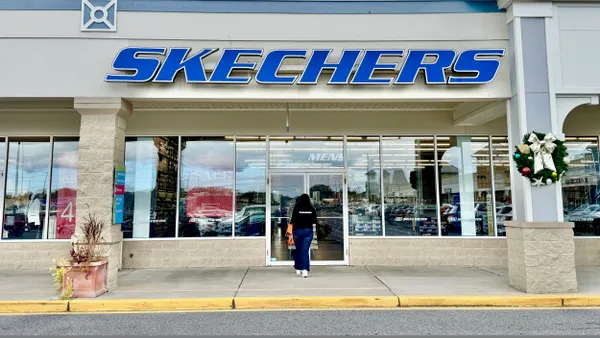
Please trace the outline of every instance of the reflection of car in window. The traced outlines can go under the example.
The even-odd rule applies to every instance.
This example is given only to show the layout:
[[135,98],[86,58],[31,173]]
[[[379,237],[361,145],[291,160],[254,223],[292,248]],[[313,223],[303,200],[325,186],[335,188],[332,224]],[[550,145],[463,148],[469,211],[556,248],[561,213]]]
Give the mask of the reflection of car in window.
[[504,206],[497,211],[496,216],[496,221],[497,231],[499,236],[506,236],[505,221],[511,221],[512,219],[512,206],[508,205],[510,206]]
[[590,204],[584,204],[570,212],[565,218],[568,222],[573,222],[575,225],[574,231],[578,234],[587,234],[597,236],[600,234],[600,205],[596,204],[588,205]]
[[243,207],[241,211],[240,212],[236,214],[236,218],[240,219],[244,217],[250,216],[256,214],[264,214],[266,206],[264,205],[258,205],[254,206],[251,206]]
[[586,207],[582,209],[578,208],[572,211],[569,215],[568,220],[571,222],[592,222],[595,217],[600,209],[600,205],[596,204],[586,205]]
[[236,233],[242,234],[245,236],[265,236],[265,212],[248,215],[243,221],[236,223]]
[[228,232],[234,219],[235,219],[235,231],[236,235],[245,236],[261,236],[265,235],[265,229],[266,205],[253,205],[244,207],[232,217],[228,217],[220,219],[220,228],[227,228]]
[[4,226],[3,228],[6,233],[6,237],[4,237],[8,239],[15,238],[20,238],[23,234],[25,230],[26,218],[24,213],[10,213],[6,212],[4,216]]
[[[462,215],[461,209],[461,205],[454,205],[445,212],[442,216],[442,223],[447,223],[447,228],[442,230],[442,234],[453,235],[462,235],[462,223],[463,219],[468,217]],[[482,235],[483,234],[487,234],[488,230],[487,209],[487,205],[483,203],[477,203],[474,207],[470,216],[474,218],[476,234]]]

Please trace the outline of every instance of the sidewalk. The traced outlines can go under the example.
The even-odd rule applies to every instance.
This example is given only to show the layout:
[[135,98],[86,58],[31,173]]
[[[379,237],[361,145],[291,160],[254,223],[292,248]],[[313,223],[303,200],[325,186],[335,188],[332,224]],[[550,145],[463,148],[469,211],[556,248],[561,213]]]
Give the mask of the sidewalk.
[[[352,267],[316,266],[306,280],[295,275],[291,267],[218,268],[188,269],[145,269],[120,271],[118,289],[91,300],[71,300],[69,306],[71,311],[79,306],[83,311],[86,306],[90,311],[111,310],[127,310],[199,308],[232,308],[264,308],[309,307],[350,307],[437,306],[465,305],[480,306],[501,306],[515,304],[525,306],[565,306],[565,297],[584,305],[598,305],[589,299],[600,299],[600,267],[578,268],[579,293],[563,295],[528,295],[508,287],[508,268],[486,267],[399,267],[357,266]],[[3,286],[0,292],[0,301],[34,301],[30,303],[58,300],[49,272],[42,271],[1,271],[0,279]]]

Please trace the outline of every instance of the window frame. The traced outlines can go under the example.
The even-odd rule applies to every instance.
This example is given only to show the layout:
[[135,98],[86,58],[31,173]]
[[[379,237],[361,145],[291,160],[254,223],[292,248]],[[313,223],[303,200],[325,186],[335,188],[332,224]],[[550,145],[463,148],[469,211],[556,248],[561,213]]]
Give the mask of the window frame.
[[[45,232],[45,240],[71,240],[66,238],[65,239],[49,238],[50,213],[52,205],[52,194],[54,175],[54,167],[55,144],[58,138],[58,142],[65,141],[69,142],[69,139],[77,139],[77,143],[78,147],[77,152],[77,159],[79,159],[79,148],[80,136],[53,136],[52,139],[51,151],[50,160],[50,167],[49,180],[50,184],[48,190],[49,193],[47,198],[49,202],[48,205],[47,216],[48,214],[47,228]],[[57,198],[57,213],[58,211],[58,196]],[[77,173],[78,171],[78,167],[76,167]],[[58,221],[58,214],[57,216],[57,223]],[[76,205],[76,198],[75,203]],[[76,214],[75,219],[76,221]],[[76,228],[76,222],[75,225]]]
[[[231,189],[232,193],[232,202],[231,231],[231,235],[225,236],[204,236],[182,237],[181,238],[179,228],[181,228],[181,219],[177,217],[177,224],[176,239],[190,240],[197,239],[233,239],[235,230],[234,222],[235,220],[235,211],[236,193],[235,178],[236,174],[235,170],[236,166],[236,135],[182,135],[179,137],[178,172],[178,189],[176,211],[178,216],[181,214],[181,197],[180,193],[182,189],[181,186],[181,175],[184,165],[183,161],[182,148],[183,138],[193,139],[196,138],[208,138],[206,139],[215,138],[212,140],[199,140],[198,142],[208,141],[209,142],[231,142],[233,151],[231,153],[233,162],[231,167],[232,169],[232,181],[231,179],[232,187]],[[166,240],[171,238],[161,238]],[[217,140],[218,138],[222,138],[222,140]],[[260,239],[265,237],[256,237]],[[186,212],[187,210],[187,203],[186,205]]]
[[1,232],[0,235],[0,241],[6,241],[9,239],[4,239],[4,226],[5,212],[4,208],[5,202],[5,189],[7,181],[7,173],[6,175],[8,164],[8,159],[7,161],[8,153],[8,138],[8,136],[0,137],[4,145],[4,151],[0,156],[3,156],[3,175],[0,184],[0,227]]
[[[267,182],[269,175],[268,161],[269,151],[269,143],[266,136],[239,136],[237,134],[234,138],[234,173],[233,181],[234,179],[233,197],[232,238],[238,237],[244,239],[253,238],[266,238],[267,233],[266,232],[267,206],[267,202],[268,186]],[[235,219],[238,211],[237,209],[238,205],[238,190],[237,186],[238,180],[238,168],[237,164],[238,158],[238,150],[237,145],[239,141],[237,138],[246,140],[241,142],[261,143],[264,150],[263,156],[265,161],[264,176],[262,182],[262,186],[264,187],[265,201],[265,205],[264,209],[265,213],[265,234],[261,236],[252,236],[236,235]]]
[[[436,135],[436,149],[435,154],[437,162],[436,165],[436,172],[440,173],[442,168],[437,165],[445,152],[440,154],[437,146],[438,137],[457,138],[457,147],[458,145],[458,137],[468,138],[470,143],[485,143],[487,147],[487,165],[488,167],[486,171],[489,178],[488,181],[489,195],[493,192],[494,179],[492,173],[493,160],[491,156],[489,156],[492,147],[490,135],[462,134],[459,135],[446,134]],[[439,220],[440,232],[441,237],[448,238],[492,238],[497,236],[495,217],[491,222],[488,218],[487,225],[489,230],[490,223],[494,227],[494,235],[477,235],[477,231],[474,235],[466,235],[462,234],[462,220],[461,223],[461,235],[443,235],[441,226],[442,220],[440,216]],[[437,188],[440,199],[438,202],[438,212],[441,208],[440,202],[441,200],[441,191],[442,187],[439,183]],[[473,177],[474,185],[473,194],[477,193],[477,183],[478,177]],[[473,210],[475,218],[476,220],[476,211],[477,201],[474,201]],[[476,176],[480,165],[477,163],[474,167]],[[495,199],[495,195],[492,195],[490,206],[491,208]],[[471,157],[475,158],[477,153],[472,150]],[[457,175],[463,175],[460,170]],[[485,163],[481,165],[485,167]],[[477,228],[476,223],[475,224],[475,228]],[[461,148],[461,154],[463,153]]]
[[[2,184],[0,187],[0,205],[2,209],[0,211],[0,228],[2,232],[0,235],[0,241],[4,242],[17,243],[40,242],[40,241],[51,242],[63,242],[72,240],[70,239],[48,239],[48,228],[51,192],[53,156],[55,138],[74,138],[81,139],[80,135],[66,134],[56,134],[44,135],[40,134],[38,135],[18,135],[4,136],[0,137],[0,140],[3,140],[5,144],[5,151],[4,176]],[[15,138],[24,139],[33,138],[49,138],[50,150],[48,168],[48,181],[46,185],[47,192],[46,197],[47,202],[45,210],[46,214],[44,218],[44,223],[42,226],[42,238],[38,239],[8,239],[3,237],[4,227],[5,211],[6,185],[8,177],[7,173],[9,160],[8,162],[10,140]]]

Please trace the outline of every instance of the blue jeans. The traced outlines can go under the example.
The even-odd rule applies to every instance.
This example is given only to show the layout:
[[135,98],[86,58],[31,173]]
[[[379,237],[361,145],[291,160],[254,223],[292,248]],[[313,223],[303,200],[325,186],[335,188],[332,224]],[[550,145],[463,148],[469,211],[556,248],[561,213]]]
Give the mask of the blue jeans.
[[310,248],[314,235],[312,227],[311,228],[303,229],[293,230],[293,237],[296,248],[295,255],[295,262],[294,266],[296,270],[305,270],[310,271],[310,263],[309,252]]

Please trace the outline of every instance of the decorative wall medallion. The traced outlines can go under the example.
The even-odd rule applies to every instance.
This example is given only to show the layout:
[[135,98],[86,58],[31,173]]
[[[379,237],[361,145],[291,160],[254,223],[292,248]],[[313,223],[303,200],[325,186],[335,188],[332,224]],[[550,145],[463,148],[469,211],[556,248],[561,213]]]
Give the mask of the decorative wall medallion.
[[117,0],[82,0],[81,13],[81,31],[103,31],[116,32],[117,14]]

